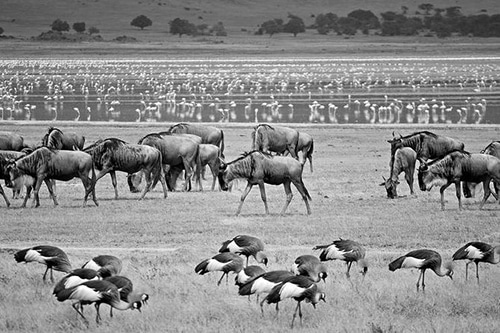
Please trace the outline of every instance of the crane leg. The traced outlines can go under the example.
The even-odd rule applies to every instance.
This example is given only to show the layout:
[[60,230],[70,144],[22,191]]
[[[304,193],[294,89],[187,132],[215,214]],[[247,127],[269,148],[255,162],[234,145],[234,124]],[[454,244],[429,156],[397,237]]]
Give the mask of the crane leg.
[[218,280],[217,284],[218,286],[222,283],[221,282],[225,275],[227,275],[227,273],[223,273],[223,274],[219,280]]
[[88,326],[88,321],[81,311],[78,308],[80,302],[76,302],[72,304],[72,306],[75,310],[83,319]]
[[479,285],[479,276],[478,267],[479,263],[478,262],[474,263],[476,264],[476,274],[477,282]]
[[49,268],[48,265],[43,276],[43,280],[45,283],[47,273],[49,270]]
[[468,279],[468,267],[470,263],[471,262],[467,262],[466,265],[466,282]]

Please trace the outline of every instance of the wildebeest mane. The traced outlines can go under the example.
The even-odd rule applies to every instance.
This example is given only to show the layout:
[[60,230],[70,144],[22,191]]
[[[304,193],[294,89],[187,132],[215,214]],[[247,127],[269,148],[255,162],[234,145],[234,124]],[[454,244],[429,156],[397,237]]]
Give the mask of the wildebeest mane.
[[244,152],[240,154],[241,155],[234,160],[226,163],[224,164],[229,165],[239,161],[245,158],[254,153],[258,153],[264,156],[270,158],[274,158],[272,157],[274,156],[269,153],[257,150],[253,150],[245,152]]
[[484,154],[492,145],[496,143],[499,144],[500,144],[500,141],[493,141],[489,143],[485,148],[480,151],[480,153]]
[[[142,144],[143,143],[145,139],[149,138],[162,139],[162,134],[160,133],[150,133],[142,137],[138,142],[138,144]],[[170,134],[169,132],[168,134]]]

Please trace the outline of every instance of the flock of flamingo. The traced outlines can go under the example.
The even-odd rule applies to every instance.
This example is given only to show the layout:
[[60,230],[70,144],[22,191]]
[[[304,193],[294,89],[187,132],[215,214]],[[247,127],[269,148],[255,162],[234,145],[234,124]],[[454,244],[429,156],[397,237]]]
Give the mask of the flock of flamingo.
[[285,59],[279,62],[259,60],[237,61],[82,61],[56,61],[50,60],[0,61],[0,120],[136,121],[141,122],[172,121],[225,122],[301,122],[324,123],[369,123],[373,124],[396,123],[483,123],[497,121],[487,109],[497,108],[500,100],[497,85],[498,64],[475,60],[440,61],[404,60],[368,60],[362,64],[355,61],[299,60]]

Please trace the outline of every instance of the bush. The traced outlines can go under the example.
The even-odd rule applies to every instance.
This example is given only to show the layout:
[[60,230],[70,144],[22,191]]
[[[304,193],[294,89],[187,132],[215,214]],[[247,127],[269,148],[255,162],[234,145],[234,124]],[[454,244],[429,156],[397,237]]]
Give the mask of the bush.
[[88,33],[91,35],[93,34],[97,34],[101,31],[99,29],[93,26],[88,29]]
[[183,34],[188,35],[192,35],[196,33],[196,26],[188,21],[188,20],[177,18],[175,19],[169,23],[170,25],[170,33],[175,35],[178,34],[180,38]]
[[133,26],[138,27],[142,30],[146,27],[151,26],[152,26],[152,20],[151,20],[147,17],[144,15],[140,15],[138,16],[132,20],[130,24]]
[[78,33],[82,33],[86,30],[86,26],[84,22],[77,22],[73,24],[73,30],[74,30]]
[[0,34],[1,36],[4,32],[4,30],[1,26],[0,28]]
[[67,21],[63,21],[59,19],[56,19],[51,25],[51,30],[59,32],[68,31],[69,31],[70,27]]

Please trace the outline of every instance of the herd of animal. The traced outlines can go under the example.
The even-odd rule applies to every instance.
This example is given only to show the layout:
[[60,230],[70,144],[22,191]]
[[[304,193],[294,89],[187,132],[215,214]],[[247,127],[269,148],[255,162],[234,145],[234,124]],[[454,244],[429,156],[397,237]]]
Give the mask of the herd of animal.
[[16,262],[21,263],[37,262],[47,266],[42,280],[46,281],[47,274],[50,270],[50,281],[54,283],[53,270],[59,271],[67,274],[54,285],[53,294],[60,303],[69,300],[73,301],[72,307],[83,319],[88,326],[88,322],[83,313],[83,305],[94,304],[96,309],[96,323],[101,322],[100,310],[100,304],[108,304],[111,308],[109,317],[113,317],[112,309],[122,310],[135,309],[141,311],[142,305],[147,304],[149,294],[136,292],[130,279],[120,274],[122,270],[122,260],[112,255],[99,255],[85,262],[80,268],[72,269],[72,265],[66,253],[58,247],[47,245],[39,245],[17,251],[14,255]]

